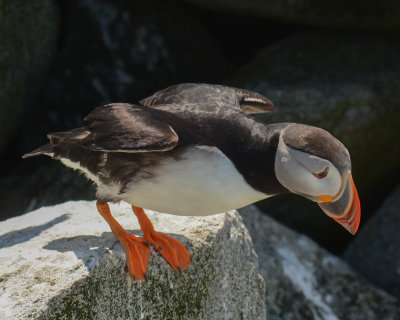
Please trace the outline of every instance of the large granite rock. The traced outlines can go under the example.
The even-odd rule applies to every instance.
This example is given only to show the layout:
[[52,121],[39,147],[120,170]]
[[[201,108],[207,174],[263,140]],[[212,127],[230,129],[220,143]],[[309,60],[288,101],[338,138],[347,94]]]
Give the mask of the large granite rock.
[[367,223],[361,230],[358,236],[349,246],[344,253],[344,258],[351,264],[354,269],[358,271],[376,285],[381,287],[396,296],[400,298],[400,213],[400,186],[398,186],[391,196],[387,199],[382,207]]
[[[387,195],[396,185],[400,178],[400,172],[397,168],[400,155],[400,147],[397,128],[400,118],[400,42],[380,37],[323,33],[298,35],[288,38],[265,49],[235,75],[229,84],[256,91],[270,98],[277,106],[275,111],[259,118],[266,122],[298,122],[318,126],[331,132],[345,144],[351,155],[353,167],[353,174],[359,193],[364,218],[373,213]],[[349,240],[344,229],[320,213],[320,209],[313,203],[303,199],[288,196],[266,201],[263,208],[280,220],[316,239],[326,238],[321,235],[340,233],[331,244],[323,243],[332,250],[343,249],[345,243],[338,243],[337,238]]]
[[393,320],[400,319],[400,304],[398,300],[371,285],[362,277],[350,269],[348,265],[339,258],[329,253],[308,238],[289,229],[260,212],[256,207],[252,206],[239,210],[253,240],[255,249],[259,257],[260,271],[266,282],[267,288],[266,292],[267,320],[354,320],[377,319]]
[[[265,319],[265,284],[258,272],[257,258],[250,237],[237,211],[208,217],[180,217],[149,212],[149,216],[158,231],[171,234],[187,246],[192,255],[193,262],[182,275],[176,274],[168,264],[156,253],[152,253],[146,281],[133,282],[126,277],[124,254],[118,242],[96,210],[95,202],[67,202],[57,206],[44,208],[0,223],[0,319],[6,319],[207,319]],[[115,217],[122,225],[135,234],[139,234],[139,227],[129,205],[111,206]]]
[[22,111],[25,100],[31,97],[39,88],[38,82],[46,71],[56,49],[59,19],[55,1],[51,0],[26,1],[22,0],[1,0],[0,5],[0,126],[0,150],[2,150],[14,132]]
[[400,3],[395,0],[390,0],[378,2],[373,0],[333,0],[327,1],[305,0],[277,0],[273,1],[257,0],[249,0],[245,1],[237,0],[185,0],[189,2],[204,7],[220,11],[231,11],[242,15],[246,14],[280,21],[305,25],[319,26],[343,29],[343,28],[362,29],[400,29]]

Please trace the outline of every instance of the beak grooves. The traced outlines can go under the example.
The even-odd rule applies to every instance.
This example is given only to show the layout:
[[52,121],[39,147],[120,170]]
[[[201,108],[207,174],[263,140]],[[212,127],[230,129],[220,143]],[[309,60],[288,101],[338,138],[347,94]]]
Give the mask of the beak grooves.
[[340,197],[336,200],[332,202],[328,203],[323,203],[319,204],[321,208],[326,214],[332,218],[341,225],[348,231],[353,235],[355,235],[359,227],[361,215],[361,207],[359,198],[358,193],[351,175],[349,171],[348,177],[345,183],[344,191]]

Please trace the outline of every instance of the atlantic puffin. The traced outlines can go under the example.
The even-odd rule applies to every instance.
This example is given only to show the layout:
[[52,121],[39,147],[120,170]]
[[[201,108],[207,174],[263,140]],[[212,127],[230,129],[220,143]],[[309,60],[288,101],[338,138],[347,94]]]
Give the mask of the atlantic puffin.
[[[257,93],[242,89],[218,85],[186,83],[172,86],[158,92],[136,104],[114,103],[95,108],[84,120],[87,125],[68,131],[47,134],[50,143],[22,156],[26,158],[44,154],[60,161],[67,166],[81,171],[97,185],[97,209],[110,226],[126,252],[129,274],[136,280],[144,280],[151,253],[149,245],[153,246],[177,272],[182,272],[191,262],[190,254],[183,244],[173,238],[155,231],[143,208],[176,215],[196,216],[211,215],[242,207],[272,196],[285,193],[295,193],[316,202],[327,216],[332,218],[353,234],[358,230],[361,213],[360,202],[351,173],[350,154],[342,143],[325,130],[303,124],[291,123],[263,124],[249,114],[269,112],[275,107],[269,99]],[[125,231],[112,216],[107,202],[125,201],[132,205],[143,233],[143,238],[137,237]]]

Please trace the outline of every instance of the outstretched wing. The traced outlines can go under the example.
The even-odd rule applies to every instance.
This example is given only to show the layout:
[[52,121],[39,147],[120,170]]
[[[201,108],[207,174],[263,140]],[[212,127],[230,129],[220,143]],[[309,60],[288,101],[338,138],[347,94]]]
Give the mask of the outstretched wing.
[[89,114],[84,120],[88,123],[86,127],[63,132],[49,134],[48,137],[53,145],[62,142],[66,142],[75,143],[94,151],[120,152],[131,153],[146,152],[165,151],[173,149],[178,143],[178,136],[171,126],[163,122],[153,118],[150,113],[151,109],[129,104],[119,103],[113,103],[102,107],[98,107]]
[[155,93],[151,96],[140,101],[141,104],[145,106],[152,107],[164,104],[181,103],[185,104],[190,103],[197,103],[203,105],[214,105],[228,107],[250,114],[265,113],[273,110],[275,105],[267,98],[257,93],[247,90],[219,85],[200,84],[190,83],[185,83],[166,88]]

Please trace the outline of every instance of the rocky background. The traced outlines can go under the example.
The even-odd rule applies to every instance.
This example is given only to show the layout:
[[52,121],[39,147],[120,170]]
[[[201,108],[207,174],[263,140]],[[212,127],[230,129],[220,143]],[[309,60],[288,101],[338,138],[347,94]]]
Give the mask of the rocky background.
[[[0,5],[0,147],[2,169],[0,178],[1,206],[0,219],[6,219],[43,206],[74,200],[95,198],[93,187],[84,178],[55,162],[45,158],[22,160],[21,155],[46,142],[45,133],[65,130],[81,125],[83,117],[96,106],[110,102],[135,102],[161,88],[181,82],[201,82],[227,84],[256,91],[269,97],[277,106],[276,111],[258,118],[266,122],[294,121],[319,126],[333,133],[347,146],[352,157],[354,178],[359,191],[362,207],[362,221],[359,233],[353,238],[336,223],[324,216],[315,204],[295,196],[281,196],[259,203],[264,212],[301,233],[305,234],[330,251],[342,257],[369,281],[392,295],[400,297],[400,215],[399,124],[400,114],[400,3],[396,1],[349,0],[329,1],[302,0],[248,1],[228,0],[134,1],[78,0],[70,1],[40,0],[28,2],[21,0],[1,0]],[[267,311],[272,319],[275,308],[267,305]],[[277,296],[274,304],[282,303]]]

